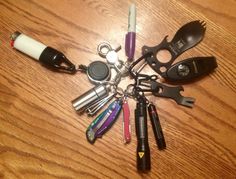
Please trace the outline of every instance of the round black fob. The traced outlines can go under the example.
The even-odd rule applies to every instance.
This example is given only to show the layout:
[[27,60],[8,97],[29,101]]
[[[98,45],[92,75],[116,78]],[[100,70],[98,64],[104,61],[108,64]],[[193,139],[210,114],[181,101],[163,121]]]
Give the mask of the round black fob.
[[88,67],[88,71],[87,72],[88,76],[91,80],[95,82],[98,81],[102,81],[107,80],[110,76],[110,69],[107,64],[101,61],[96,61],[92,62]]

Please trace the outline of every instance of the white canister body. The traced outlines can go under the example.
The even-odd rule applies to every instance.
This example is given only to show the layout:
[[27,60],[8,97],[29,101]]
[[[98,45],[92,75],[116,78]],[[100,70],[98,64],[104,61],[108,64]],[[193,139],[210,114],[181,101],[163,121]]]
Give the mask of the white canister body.
[[22,52],[37,60],[39,60],[39,58],[42,53],[47,46],[23,34],[20,34],[14,41],[13,47]]

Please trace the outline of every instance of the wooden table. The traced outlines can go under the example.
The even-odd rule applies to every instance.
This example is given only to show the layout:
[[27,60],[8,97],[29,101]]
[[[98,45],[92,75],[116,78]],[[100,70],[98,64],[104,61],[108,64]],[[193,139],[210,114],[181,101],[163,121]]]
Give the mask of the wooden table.
[[[161,152],[157,148],[149,119],[148,121],[148,131],[151,154],[152,168],[148,174],[139,174],[136,170],[136,142],[134,116],[135,101],[129,100],[131,110],[132,142],[127,145],[123,145],[122,128],[122,114],[110,131],[92,145],[86,141],[85,132],[87,127],[93,119],[85,114],[79,116],[72,107],[71,101],[92,87],[85,74],[78,73],[74,75],[55,73],[45,68],[36,61],[11,48],[9,44],[11,34],[17,30],[27,35],[61,51],[75,64],[88,64],[95,60],[105,60],[97,55],[96,49],[98,44],[105,40],[112,40],[122,44],[122,49],[119,53],[120,59],[125,59],[124,46],[124,40],[127,29],[128,8],[131,2],[106,0],[101,1],[93,0],[76,1],[56,0],[31,1],[6,0],[0,2],[0,74],[0,178],[134,178],[236,178],[236,172],[236,59],[236,4],[234,0],[223,1],[219,0],[195,0],[187,1],[181,0],[137,1],[137,45],[135,57],[138,58],[141,54],[141,49],[143,45],[153,46],[159,44],[164,37],[169,34],[169,41],[178,29],[183,25],[193,20],[204,20],[207,24],[207,29],[204,40],[197,46],[183,54],[177,61],[196,56],[213,56],[217,58],[218,66],[217,70],[201,80],[185,85],[183,95],[195,97],[196,101],[194,108],[190,109],[179,105],[169,99],[149,97],[157,106],[167,145],[167,149]],[[121,86],[125,86],[133,80],[127,78],[123,80]],[[150,69],[145,69],[150,75],[154,72]]]

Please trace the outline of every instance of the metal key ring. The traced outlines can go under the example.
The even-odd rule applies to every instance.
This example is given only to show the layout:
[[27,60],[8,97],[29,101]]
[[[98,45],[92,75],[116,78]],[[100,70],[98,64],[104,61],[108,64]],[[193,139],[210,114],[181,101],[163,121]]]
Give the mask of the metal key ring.
[[133,84],[129,84],[126,88],[125,92],[124,92],[126,96],[128,96],[130,98],[135,98],[135,92],[134,94],[135,90],[135,85]]
[[111,85],[110,88],[110,92],[115,94],[114,97],[118,99],[121,98],[125,97],[124,96],[124,92],[123,89],[117,86],[118,85],[110,84]]
[[124,92],[122,88],[118,87],[116,89],[116,97],[119,98],[123,98],[124,96]]
[[104,58],[105,58],[108,52],[112,50],[112,46],[107,42],[103,42],[99,44],[97,48],[97,51],[100,56]]

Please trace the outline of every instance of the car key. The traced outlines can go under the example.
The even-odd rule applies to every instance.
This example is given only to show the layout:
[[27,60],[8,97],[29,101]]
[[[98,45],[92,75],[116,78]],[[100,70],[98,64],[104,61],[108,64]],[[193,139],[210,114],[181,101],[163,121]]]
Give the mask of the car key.
[[161,150],[162,150],[166,148],[165,138],[164,137],[161,126],[159,118],[155,105],[151,103],[149,103],[148,106],[148,111],[152,126],[153,130],[157,145],[160,151]]
[[167,69],[166,73],[163,74],[163,78],[164,78],[169,81],[174,82],[188,82],[197,78],[199,78],[208,74],[216,68],[217,68],[217,63],[215,57],[193,57],[195,58],[190,58],[179,62],[173,65],[168,69]]

